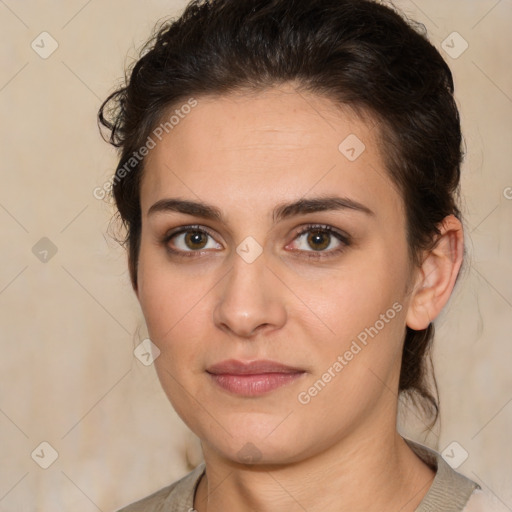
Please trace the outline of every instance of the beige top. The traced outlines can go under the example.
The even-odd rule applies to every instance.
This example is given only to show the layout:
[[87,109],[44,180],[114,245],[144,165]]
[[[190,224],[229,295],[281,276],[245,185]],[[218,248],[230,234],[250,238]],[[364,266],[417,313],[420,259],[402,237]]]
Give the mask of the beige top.
[[[470,510],[465,508],[469,499],[475,490],[480,490],[480,486],[476,483],[455,471],[446,463],[439,453],[419,444],[405,440],[417,455],[437,472],[430,488],[415,512],[461,512]],[[205,471],[205,463],[203,462],[192,471],[181,479],[149,496],[118,511],[119,512],[193,512],[193,504],[196,488]],[[481,510],[487,512],[487,508],[477,509],[471,508],[471,510]]]

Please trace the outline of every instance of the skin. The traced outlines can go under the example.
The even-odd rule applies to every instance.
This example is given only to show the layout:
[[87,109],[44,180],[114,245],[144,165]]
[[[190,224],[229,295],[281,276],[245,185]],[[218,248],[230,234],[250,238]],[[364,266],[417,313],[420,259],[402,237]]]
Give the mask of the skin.
[[[284,511],[413,511],[426,494],[435,473],[413,453],[396,431],[397,395],[404,326],[423,330],[439,313],[450,296],[462,259],[462,227],[452,215],[444,220],[438,245],[423,257],[423,267],[413,267],[409,259],[402,198],[388,176],[379,147],[377,125],[322,97],[301,92],[289,84],[252,94],[233,93],[223,97],[198,97],[198,105],[152,149],[146,160],[141,189],[142,229],[137,294],[152,340],[162,352],[154,362],[163,388],[181,418],[201,440],[207,470],[199,485],[193,505],[198,512],[231,510]],[[227,359],[245,360],[269,359],[305,370],[305,374],[293,382],[258,397],[239,397],[220,388],[205,371],[211,365]],[[402,308],[307,405],[296,398],[321,378],[364,329],[374,325],[397,302]],[[373,213],[346,208],[293,215],[273,223],[272,212],[279,205],[299,200],[333,195],[357,201]],[[221,210],[223,221],[172,211],[147,212],[154,203],[170,197],[211,204]],[[328,225],[349,235],[348,246],[323,232],[322,250],[298,230],[310,224]],[[211,232],[202,239],[205,248],[189,245],[183,233],[165,242],[163,237],[175,228],[197,224]],[[349,134],[355,134],[366,146],[362,154],[352,163],[337,148]],[[256,240],[263,252],[249,264],[235,249],[249,236]],[[255,458],[246,462],[240,456],[248,453]],[[168,252],[167,246],[181,252],[182,256]]]

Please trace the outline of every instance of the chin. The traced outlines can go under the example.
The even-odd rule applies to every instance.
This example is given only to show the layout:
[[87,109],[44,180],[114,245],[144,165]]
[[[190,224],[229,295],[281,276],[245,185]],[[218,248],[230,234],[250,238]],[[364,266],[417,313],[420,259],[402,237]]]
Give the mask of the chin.
[[271,465],[290,464],[306,458],[315,448],[308,443],[308,438],[300,425],[289,424],[285,428],[284,424],[291,419],[273,417],[261,419],[260,415],[243,414],[240,422],[233,419],[226,421],[218,418],[221,424],[230,424],[229,433],[217,424],[213,429],[210,421],[199,428],[197,423],[191,421],[189,425],[201,440],[205,451],[211,451],[223,458],[231,461],[235,464],[256,465]]

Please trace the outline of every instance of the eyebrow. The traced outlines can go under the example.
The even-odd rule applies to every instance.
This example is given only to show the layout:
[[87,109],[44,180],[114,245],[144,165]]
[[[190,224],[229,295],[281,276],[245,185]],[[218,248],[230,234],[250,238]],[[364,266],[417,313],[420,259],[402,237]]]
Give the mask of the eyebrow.
[[[296,201],[279,205],[274,209],[272,218],[274,223],[295,216],[325,211],[347,210],[347,209],[364,213],[368,215],[374,215],[374,212],[364,205],[349,198],[333,196],[302,199]],[[148,217],[157,213],[173,212],[177,212],[216,221],[225,223],[221,210],[214,206],[202,202],[180,199],[166,198],[158,201],[151,206],[147,213]]]

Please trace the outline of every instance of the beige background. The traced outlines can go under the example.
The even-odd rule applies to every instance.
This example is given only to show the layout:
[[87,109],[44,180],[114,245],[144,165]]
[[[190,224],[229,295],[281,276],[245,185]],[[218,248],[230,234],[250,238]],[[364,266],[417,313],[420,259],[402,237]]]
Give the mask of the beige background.
[[[110,92],[158,18],[179,13],[185,1],[27,1],[0,0],[0,79],[1,151],[0,224],[3,249],[0,256],[1,373],[0,412],[0,511],[111,511],[175,480],[199,461],[195,442],[163,396],[152,366],[143,366],[133,355],[133,347],[146,337],[142,317],[129,283],[123,251],[105,234],[112,211],[91,192],[106,181],[115,167],[115,152],[99,138],[95,117],[100,101]],[[512,510],[512,446],[510,440],[512,417],[512,267],[512,170],[512,61],[512,2],[508,0],[405,0],[399,3],[410,16],[424,23],[438,49],[447,36],[457,30],[470,47],[456,60],[445,54],[454,72],[468,152],[464,167],[463,186],[468,248],[468,266],[448,309],[439,321],[435,355],[442,405],[441,431],[430,435],[427,442],[442,451],[454,440],[470,455],[458,470],[492,490]],[[30,46],[46,30],[60,46],[45,60]],[[43,236],[51,240],[58,252],[43,263],[32,251]],[[31,453],[45,440],[58,452],[58,459],[46,470],[35,463],[49,460],[50,450],[44,446]]]

